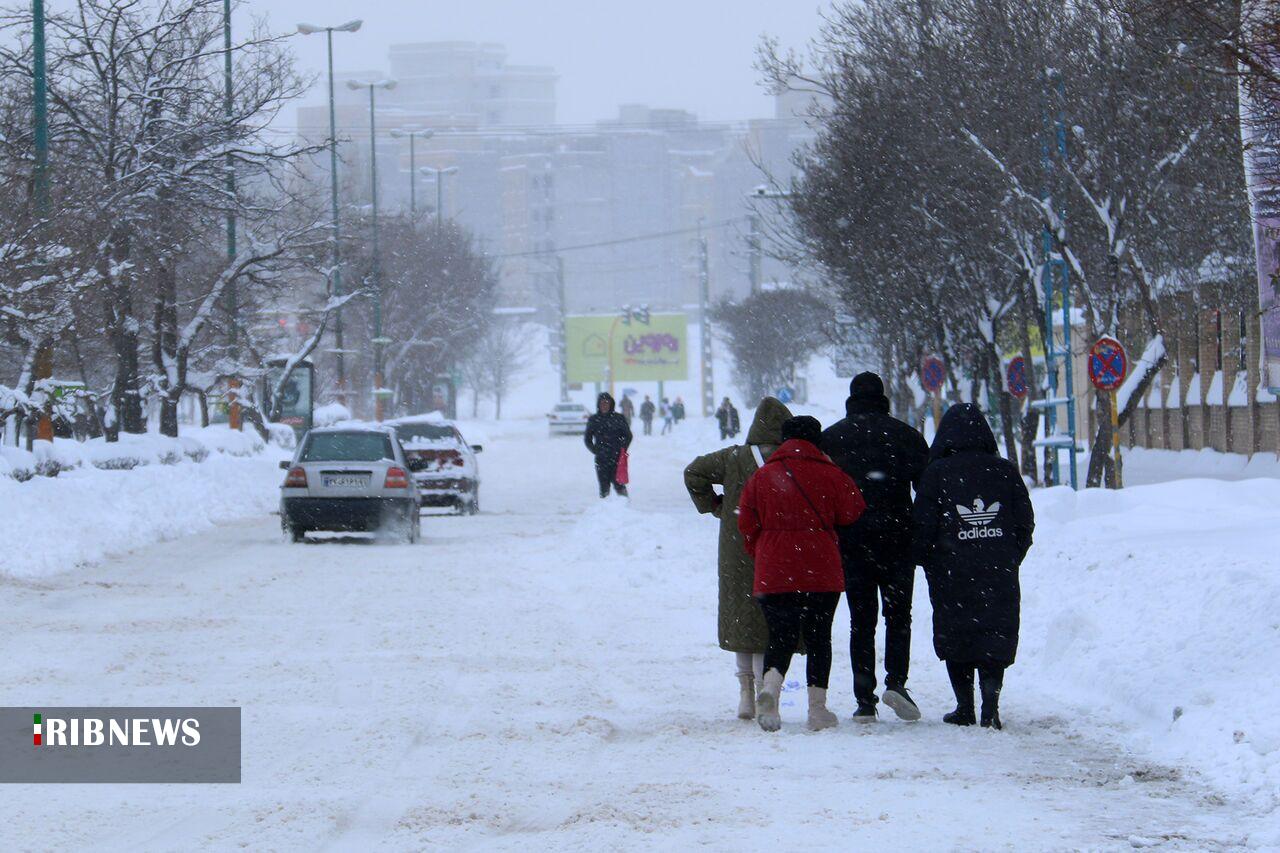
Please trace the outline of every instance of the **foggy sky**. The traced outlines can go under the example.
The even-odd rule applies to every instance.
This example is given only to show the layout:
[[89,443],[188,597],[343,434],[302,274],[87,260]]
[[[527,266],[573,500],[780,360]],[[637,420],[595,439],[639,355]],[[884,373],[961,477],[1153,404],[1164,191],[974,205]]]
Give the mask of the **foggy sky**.
[[[504,42],[511,64],[552,65],[560,76],[557,88],[557,123],[581,124],[612,116],[621,102],[690,109],[703,119],[724,120],[772,116],[772,101],[762,91],[752,62],[762,33],[779,37],[785,45],[801,48],[816,34],[823,0],[366,0],[250,0],[240,14],[264,12],[275,30],[290,30],[300,21],[329,26],[362,17],[365,26],[355,34],[335,34],[335,69],[387,69],[386,50],[391,43],[458,40]],[[294,46],[303,72],[323,72],[325,65],[324,38],[318,35],[295,39]],[[319,100],[319,90],[307,100]]]

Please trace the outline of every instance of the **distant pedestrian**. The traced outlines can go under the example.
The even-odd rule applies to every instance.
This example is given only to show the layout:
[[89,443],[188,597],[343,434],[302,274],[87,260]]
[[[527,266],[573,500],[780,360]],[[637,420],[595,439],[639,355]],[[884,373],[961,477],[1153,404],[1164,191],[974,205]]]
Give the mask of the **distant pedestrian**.
[[672,411],[674,422],[678,425],[686,416],[686,410],[685,405],[681,397],[678,396],[672,406]]
[[[718,611],[718,640],[721,648],[735,653],[740,691],[738,713],[740,719],[755,718],[756,688],[763,676],[763,661],[769,638],[768,627],[758,604],[753,597],[754,569],[752,558],[746,553],[738,523],[739,500],[747,481],[771,456],[781,443],[782,424],[792,417],[786,406],[773,398],[765,398],[758,408],[744,445],[730,447],[696,458],[684,471],[685,485],[699,513],[714,515],[720,522],[718,557],[719,602]],[[715,493],[714,486],[722,486],[721,494]]]
[[627,486],[618,481],[619,459],[632,442],[632,431],[621,413],[615,411],[615,401],[609,393],[600,393],[597,402],[597,412],[589,418],[584,438],[586,446],[594,456],[601,498],[607,498],[611,486],[620,496],[628,496]]
[[883,699],[901,719],[918,720],[921,714],[906,688],[910,661],[912,601],[916,568],[912,558],[911,487],[918,483],[928,461],[928,445],[916,429],[892,417],[881,377],[873,373],[862,373],[852,381],[846,407],[847,416],[825,431],[819,446],[858,484],[868,508],[857,524],[841,533],[841,548],[850,620],[850,652],[856,703],[855,722],[874,722],[877,718],[876,636],[879,608],[882,602],[885,626],[885,687]]
[[620,412],[626,418],[629,429],[635,416],[635,407],[630,395],[624,393],[620,406]]
[[980,410],[970,403],[951,406],[941,422],[930,452],[930,461],[917,490],[914,512],[914,551],[917,562],[924,567],[933,607],[934,647],[939,658],[945,661],[958,706],[943,718],[946,723],[965,726],[976,723],[973,694],[975,669],[981,682],[981,726],[1000,729],[999,700],[1005,669],[1015,661],[1019,633],[1020,607],[1019,569],[1032,543],[1034,513],[1027,489],[1015,464],[999,456],[994,435]]
[[723,441],[728,439],[730,435],[730,410],[732,407],[728,397],[725,397],[715,413],[715,417],[719,427],[721,440]]
[[663,423],[661,431],[662,436],[668,434],[672,431],[674,423],[674,417],[671,405],[667,398],[662,398],[659,407],[659,413]]
[[741,429],[741,425],[739,413],[735,406],[730,401],[728,411],[728,434],[730,438],[736,438]]
[[749,480],[741,498],[738,523],[748,553],[755,559],[754,590],[771,631],[764,663],[765,673],[757,701],[757,722],[766,732],[780,729],[779,697],[796,643],[803,636],[807,652],[808,726],[815,731],[838,725],[838,719],[825,705],[832,658],[831,626],[844,584],[836,529],[856,522],[866,506],[856,484],[817,447],[822,426],[813,417],[801,416],[784,422],[782,432],[783,444]]
[[652,435],[652,425],[655,413],[655,407],[650,397],[646,395],[640,407],[639,412],[643,427],[643,435]]

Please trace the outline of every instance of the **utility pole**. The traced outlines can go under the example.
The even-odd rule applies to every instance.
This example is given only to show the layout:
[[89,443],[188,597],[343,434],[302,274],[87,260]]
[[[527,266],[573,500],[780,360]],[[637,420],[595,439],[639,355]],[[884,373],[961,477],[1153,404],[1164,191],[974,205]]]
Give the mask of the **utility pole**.
[[434,131],[415,128],[401,128],[390,131],[392,136],[398,138],[408,138],[410,151],[409,185],[410,191],[410,216],[416,218],[416,180],[417,174],[416,163],[415,140],[419,136],[425,139],[430,138],[434,135]]
[[559,379],[560,401],[566,403],[569,399],[569,387],[567,371],[567,301],[565,284],[564,261],[562,255],[556,255],[557,294],[559,351]]
[[701,373],[702,417],[709,417],[715,409],[712,350],[712,337],[709,313],[710,304],[709,251],[707,237],[700,234],[698,238],[699,251],[700,308]]
[[754,210],[748,216],[749,227],[748,240],[750,293],[757,294],[761,288],[762,265],[761,258],[760,225],[759,216]]
[[[229,133],[233,114],[233,76],[231,17],[231,0],[224,0],[224,111]],[[236,187],[233,157],[229,152],[226,157],[226,189],[229,205],[226,226],[226,243],[228,264],[234,263],[237,253],[237,226],[235,210]],[[238,362],[238,296],[236,283],[234,279],[227,286],[227,310],[229,318],[229,330],[230,356],[234,364]],[[239,397],[240,379],[234,375],[229,381],[229,427],[234,430],[240,430],[242,426]]]
[[[47,77],[44,0],[32,0],[33,26],[33,107],[35,160],[33,178],[33,190],[37,217],[43,222],[50,218],[50,194],[48,168],[48,146]],[[32,376],[37,381],[51,378],[53,370],[53,341],[45,338],[37,347]],[[51,441],[54,437],[52,420],[47,409],[41,413],[37,426],[37,439]]]
[[374,335],[372,342],[374,349],[374,390],[375,421],[381,422],[384,418],[384,399],[389,393],[383,386],[383,357],[385,344],[391,342],[383,334],[383,308],[379,230],[378,187],[376,148],[376,106],[375,93],[377,89],[392,90],[395,86],[395,80],[384,79],[367,82],[348,80],[348,87],[354,90],[367,88],[369,98],[372,236],[372,274],[374,286]]
[[[332,244],[331,296],[335,298],[342,296],[340,237],[340,222],[339,218],[336,123],[333,52],[333,32],[357,32],[363,21],[356,19],[335,27],[324,27],[308,24],[299,24],[297,28],[299,33],[306,35],[325,32],[327,44],[328,94],[330,137]],[[343,405],[347,403],[342,314],[340,307],[334,310],[334,346],[338,399]]]

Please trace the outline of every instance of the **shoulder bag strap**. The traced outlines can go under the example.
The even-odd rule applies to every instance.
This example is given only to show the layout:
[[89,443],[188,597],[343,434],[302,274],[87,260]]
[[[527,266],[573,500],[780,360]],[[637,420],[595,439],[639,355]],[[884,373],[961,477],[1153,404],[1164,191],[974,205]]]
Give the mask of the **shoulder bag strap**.
[[819,521],[820,528],[825,531],[835,535],[834,529],[826,524],[825,519],[802,487],[785,460],[780,460],[782,466],[788,476]]

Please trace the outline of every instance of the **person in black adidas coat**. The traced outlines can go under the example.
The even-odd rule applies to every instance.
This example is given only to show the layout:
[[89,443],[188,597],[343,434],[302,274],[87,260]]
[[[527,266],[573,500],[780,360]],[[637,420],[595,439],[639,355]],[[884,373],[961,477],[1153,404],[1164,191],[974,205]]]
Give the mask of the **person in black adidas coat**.
[[622,453],[632,442],[632,433],[626,418],[615,410],[615,400],[608,392],[599,394],[597,402],[597,412],[590,416],[584,436],[584,442],[595,458],[595,464],[601,499],[607,497],[611,486],[619,495],[627,496],[627,487],[617,482],[617,471],[619,459]]
[[903,719],[919,719],[919,712],[905,687],[908,676],[911,638],[911,612],[915,574],[911,551],[911,489],[921,476],[928,461],[928,445],[917,430],[889,415],[890,406],[880,376],[864,372],[853,379],[846,405],[847,417],[825,430],[819,447],[858,484],[868,508],[856,525],[840,530],[840,542],[850,616],[850,651],[857,708],[854,721],[873,722],[876,718],[876,661],[875,638],[879,607],[883,599],[885,626],[885,702]]
[[958,708],[943,718],[948,723],[971,726],[975,721],[973,690],[975,668],[981,680],[982,726],[1000,728],[998,702],[1005,669],[1015,662],[1018,640],[1020,612],[1019,568],[1032,543],[1034,516],[1028,491],[1015,464],[999,456],[995,439],[981,411],[971,403],[951,406],[941,422],[930,452],[930,462],[918,486],[913,516],[915,560],[924,567],[933,608],[934,646],[938,657],[946,662]]

